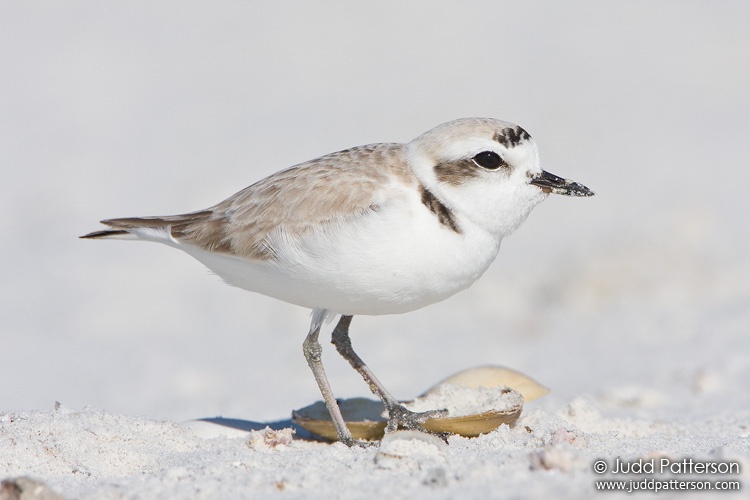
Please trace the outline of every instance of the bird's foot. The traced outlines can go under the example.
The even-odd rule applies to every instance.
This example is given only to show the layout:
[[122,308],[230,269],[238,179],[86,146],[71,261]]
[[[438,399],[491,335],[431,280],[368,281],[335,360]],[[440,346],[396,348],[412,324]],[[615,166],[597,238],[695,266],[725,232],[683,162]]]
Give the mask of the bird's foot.
[[445,432],[441,433],[432,431],[425,428],[422,424],[428,420],[434,418],[446,417],[448,414],[448,410],[444,409],[421,412],[414,412],[399,404],[387,406],[388,418],[388,423],[386,427],[386,433],[395,431],[400,428],[411,430],[415,430],[437,436],[447,442],[447,438],[450,434]]

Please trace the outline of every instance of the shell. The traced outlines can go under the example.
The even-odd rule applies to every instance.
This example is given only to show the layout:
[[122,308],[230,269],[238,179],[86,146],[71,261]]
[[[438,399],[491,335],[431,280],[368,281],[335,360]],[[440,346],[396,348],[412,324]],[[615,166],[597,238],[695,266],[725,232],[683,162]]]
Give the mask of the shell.
[[500,366],[488,365],[467,369],[456,373],[436,384],[420,396],[428,395],[444,384],[451,384],[474,388],[484,387],[488,388],[497,387],[508,387],[520,393],[523,397],[525,402],[533,401],[549,393],[549,389],[539,383],[533,379],[517,371]]
[[[338,403],[348,427],[354,438],[360,440],[378,440],[383,438],[387,422],[382,415],[384,408],[382,402],[364,398],[338,399]],[[337,433],[327,408],[323,401],[319,401],[311,405],[292,412],[292,421],[313,434],[334,441],[338,439]]]
[[[433,418],[426,421],[422,426],[432,432],[457,434],[466,437],[474,437],[490,432],[503,424],[513,425],[518,419],[523,409],[523,402],[539,398],[548,392],[548,389],[532,379],[516,371],[497,366],[482,366],[457,373],[437,384],[424,393],[421,397],[429,396],[446,384],[457,385],[473,389],[484,388],[496,388],[504,394],[511,392],[518,392],[522,397],[508,407],[462,416]],[[339,401],[340,408],[349,429],[355,439],[364,440],[378,440],[383,437],[386,425],[384,414],[384,407],[381,402],[363,398],[353,398]],[[324,402],[319,401],[314,404],[293,412],[291,420],[315,435],[331,440],[337,440],[337,433]]]

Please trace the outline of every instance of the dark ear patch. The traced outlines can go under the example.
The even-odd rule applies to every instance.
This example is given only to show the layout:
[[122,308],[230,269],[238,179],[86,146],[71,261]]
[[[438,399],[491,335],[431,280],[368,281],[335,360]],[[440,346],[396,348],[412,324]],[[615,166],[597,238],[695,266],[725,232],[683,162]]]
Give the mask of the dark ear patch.
[[516,126],[503,129],[495,133],[493,139],[507,148],[514,147],[522,142],[531,138],[530,134],[521,127],[516,125]]
[[471,159],[467,159],[441,163],[435,166],[434,170],[437,180],[455,186],[460,185],[470,178],[478,177],[480,173],[480,167]]

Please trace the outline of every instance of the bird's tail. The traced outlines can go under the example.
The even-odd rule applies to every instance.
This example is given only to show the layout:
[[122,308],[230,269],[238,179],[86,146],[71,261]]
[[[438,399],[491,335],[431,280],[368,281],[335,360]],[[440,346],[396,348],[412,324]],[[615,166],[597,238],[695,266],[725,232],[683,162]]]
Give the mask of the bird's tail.
[[92,232],[79,237],[85,239],[132,239],[163,240],[182,236],[190,227],[198,222],[207,220],[211,214],[208,210],[188,214],[169,216],[137,217],[119,218],[103,220],[100,222],[110,228]]
[[126,230],[110,229],[101,230],[88,233],[79,237],[83,239],[105,239],[109,238],[116,239],[130,239],[129,237],[130,233]]

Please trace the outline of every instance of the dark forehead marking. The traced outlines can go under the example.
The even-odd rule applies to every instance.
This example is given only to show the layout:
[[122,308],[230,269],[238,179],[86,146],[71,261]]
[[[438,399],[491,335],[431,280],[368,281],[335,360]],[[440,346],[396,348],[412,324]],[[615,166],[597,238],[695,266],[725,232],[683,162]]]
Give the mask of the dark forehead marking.
[[516,125],[516,126],[504,128],[494,134],[493,139],[503,145],[507,148],[514,147],[526,140],[530,139],[531,135],[521,127]]
[[432,193],[425,186],[421,186],[421,201],[438,219],[438,221],[449,229],[458,234],[462,234],[461,228],[459,227],[451,210],[446,206]]

